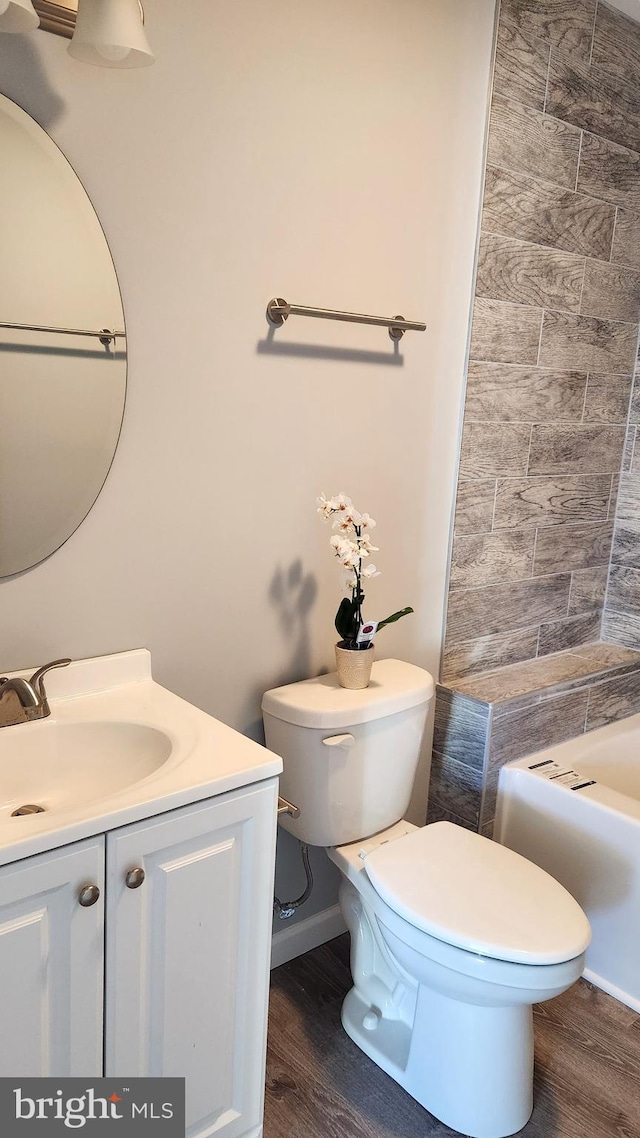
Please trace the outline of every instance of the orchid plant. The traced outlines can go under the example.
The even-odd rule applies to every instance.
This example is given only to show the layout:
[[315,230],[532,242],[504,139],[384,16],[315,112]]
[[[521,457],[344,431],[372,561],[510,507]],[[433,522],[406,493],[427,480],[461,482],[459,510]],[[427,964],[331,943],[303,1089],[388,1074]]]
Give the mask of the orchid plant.
[[[368,513],[360,513],[354,506],[350,498],[341,493],[328,499],[322,494],[318,499],[318,511],[326,522],[333,518],[333,528],[339,531],[330,538],[330,545],[345,570],[344,586],[349,595],[342,599],[335,618],[335,627],[341,638],[340,647],[356,650],[370,648],[371,637],[358,637],[364,625],[361,608],[365,599],[362,583],[379,575],[377,568],[369,559],[371,554],[380,550],[372,544],[369,533],[377,524]],[[378,630],[415,611],[410,607],[405,607],[376,624]]]

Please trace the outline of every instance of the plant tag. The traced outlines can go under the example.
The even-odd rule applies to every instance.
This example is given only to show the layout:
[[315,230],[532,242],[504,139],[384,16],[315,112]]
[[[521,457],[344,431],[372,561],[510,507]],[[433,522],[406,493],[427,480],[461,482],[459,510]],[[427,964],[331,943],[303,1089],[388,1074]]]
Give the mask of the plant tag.
[[378,621],[369,621],[361,625],[356,638],[358,644],[370,643],[373,638],[374,637],[378,627]]

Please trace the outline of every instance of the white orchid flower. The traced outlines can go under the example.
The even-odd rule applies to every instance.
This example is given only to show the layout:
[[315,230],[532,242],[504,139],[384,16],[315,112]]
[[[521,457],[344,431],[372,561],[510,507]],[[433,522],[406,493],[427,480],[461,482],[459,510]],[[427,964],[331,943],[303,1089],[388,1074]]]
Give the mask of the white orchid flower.
[[372,552],[379,551],[379,547],[373,546],[369,538],[365,535],[358,539],[358,544],[363,555],[364,556],[368,556]]
[[351,551],[346,551],[340,558],[343,566],[348,569],[355,569],[359,567],[361,559],[358,550],[353,550]]
[[360,514],[355,510],[337,512],[333,522],[333,528],[337,528],[342,532],[347,532],[354,529],[360,525]]
[[324,520],[328,520],[331,515],[335,512],[334,499],[327,499],[323,493],[317,498],[318,506],[317,512],[323,515]]
[[330,540],[330,544],[333,549],[335,554],[346,568],[353,568],[360,563],[360,553],[356,543],[348,539],[335,534]]
[[[346,572],[343,576],[344,590],[350,597],[341,601],[335,619],[335,626],[341,638],[340,646],[355,649],[361,646],[357,642],[358,629],[363,626],[362,610],[365,599],[363,588],[365,582],[380,575],[375,565],[369,562],[370,554],[379,551],[379,547],[373,545],[367,531],[376,527],[376,522],[369,514],[357,512],[350,498],[343,494],[339,494],[328,500],[323,493],[318,499],[318,510],[326,520],[332,517],[334,533],[330,538],[330,546]],[[378,630],[413,612],[413,608],[408,606],[377,623]]]
[[317,499],[317,512],[321,513],[326,520],[329,516],[328,503],[323,493]]
[[337,556],[340,556],[342,551],[346,548],[351,548],[351,543],[345,538],[338,535],[332,535],[329,542]]

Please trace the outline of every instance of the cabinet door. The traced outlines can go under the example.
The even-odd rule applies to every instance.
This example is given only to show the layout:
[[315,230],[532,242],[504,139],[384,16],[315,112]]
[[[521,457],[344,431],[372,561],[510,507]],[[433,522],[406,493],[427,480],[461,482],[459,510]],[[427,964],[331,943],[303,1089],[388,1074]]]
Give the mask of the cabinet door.
[[[32,857],[0,869],[0,993],[2,1030],[0,1034],[0,1075],[10,1077],[49,1076],[95,1077],[102,1074],[102,1054],[104,838],[99,837],[53,852]],[[78,898],[83,885],[97,885],[101,892],[98,901],[87,908],[80,905]]]
[[[204,1138],[215,1133],[226,1138],[261,1134],[277,791],[276,779],[216,798],[117,831],[107,836],[107,949],[105,1075],[121,1078],[147,1076],[186,1076],[187,1138]],[[145,880],[138,888],[126,887],[126,873],[135,868],[144,870]]]

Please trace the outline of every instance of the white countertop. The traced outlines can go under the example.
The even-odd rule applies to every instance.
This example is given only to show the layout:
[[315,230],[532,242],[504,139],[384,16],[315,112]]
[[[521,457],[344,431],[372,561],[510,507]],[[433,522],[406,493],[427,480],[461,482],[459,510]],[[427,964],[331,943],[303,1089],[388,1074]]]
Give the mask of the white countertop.
[[[73,663],[70,667],[50,672],[45,679],[52,715],[44,720],[0,728],[0,865],[170,810],[277,776],[282,770],[281,758],[158,685],[152,680],[150,654],[144,649]],[[34,784],[32,802],[46,807],[43,813],[11,818],[15,805],[3,791],[1,774],[3,743],[10,745],[42,741],[48,728],[69,724],[125,723],[146,726],[164,733],[171,742],[171,755],[154,773],[110,795],[68,805],[63,784],[38,796],[38,787]],[[14,673],[28,677],[29,673]]]

